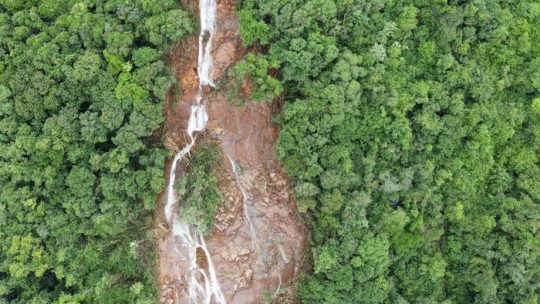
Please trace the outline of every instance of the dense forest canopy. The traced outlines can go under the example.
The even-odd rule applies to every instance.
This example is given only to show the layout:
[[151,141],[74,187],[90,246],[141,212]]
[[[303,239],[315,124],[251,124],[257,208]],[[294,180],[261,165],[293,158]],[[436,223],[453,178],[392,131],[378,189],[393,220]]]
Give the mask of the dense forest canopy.
[[155,208],[156,193],[163,189],[163,165],[167,152],[159,146],[160,139],[150,137],[164,120],[162,112],[166,91],[174,78],[162,61],[163,54],[169,50],[171,43],[194,30],[193,18],[180,9],[176,0],[76,0],[0,0],[0,227],[0,303],[154,303],[156,290],[154,285],[153,248],[146,235],[150,211]]
[[311,269],[301,280],[299,292],[304,303],[540,303],[540,2],[532,0],[435,0],[396,1],[392,0],[243,0],[238,11],[244,43],[261,52],[240,64],[240,71],[253,73],[261,97],[278,87],[260,69],[278,68],[286,103],[278,120],[282,126],[277,152],[287,171],[295,179],[295,191],[300,211],[305,213],[311,228]]
[[[308,268],[300,280],[299,293],[302,303],[447,303],[540,303],[540,3],[535,0],[238,0],[238,16],[243,41],[253,51],[231,71],[232,86],[241,87],[246,78],[253,82],[252,99],[259,102],[282,95],[286,102],[276,120],[282,125],[276,152],[294,181],[295,198],[311,229]],[[167,155],[156,133],[163,120],[165,93],[175,78],[161,60],[173,42],[194,31],[194,18],[180,8],[176,0],[0,0],[0,303],[154,303],[156,299],[153,246],[147,231],[157,194],[164,188],[163,165]],[[175,187],[186,199],[188,213],[205,233],[210,230],[220,196],[213,168],[220,155],[214,145],[202,145],[191,170]]]

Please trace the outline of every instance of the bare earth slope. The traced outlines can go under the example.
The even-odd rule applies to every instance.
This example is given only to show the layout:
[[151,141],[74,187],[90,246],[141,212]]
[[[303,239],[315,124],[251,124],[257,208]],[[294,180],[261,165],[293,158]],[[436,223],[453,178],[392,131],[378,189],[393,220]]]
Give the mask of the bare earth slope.
[[[297,276],[302,252],[306,243],[304,233],[291,195],[287,178],[275,157],[274,146],[278,133],[278,126],[271,122],[273,113],[271,104],[248,104],[240,109],[226,100],[226,83],[219,82],[226,70],[246,54],[237,31],[238,25],[235,14],[235,0],[218,1],[217,32],[214,38],[212,54],[214,61],[213,77],[218,88],[207,92],[205,100],[209,115],[207,132],[220,142],[223,152],[223,161],[220,167],[220,186],[224,198],[211,235],[206,236],[206,243],[212,257],[219,282],[227,303],[262,303],[264,294],[274,294],[280,287],[284,287]],[[196,69],[197,65],[197,36],[193,36],[177,45],[169,59],[169,64],[176,69],[183,95],[179,97],[170,96],[168,105],[165,110],[167,121],[164,131],[166,137],[180,149],[186,144],[185,132],[190,106],[194,101],[198,84]],[[176,250],[177,242],[172,235],[163,215],[164,198],[162,194],[158,200],[158,211],[156,215],[156,232],[159,257],[158,278],[160,285],[160,303],[187,303],[185,275],[189,270],[184,265],[180,251]],[[200,267],[206,267],[205,257],[197,260]],[[197,0],[187,5],[197,11]],[[178,171],[179,179],[184,166],[180,165]]]

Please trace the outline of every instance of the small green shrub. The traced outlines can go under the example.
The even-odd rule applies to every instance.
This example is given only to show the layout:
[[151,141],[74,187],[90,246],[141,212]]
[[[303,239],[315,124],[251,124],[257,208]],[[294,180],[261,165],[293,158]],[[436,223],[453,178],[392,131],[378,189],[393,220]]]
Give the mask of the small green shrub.
[[281,95],[283,91],[283,87],[280,81],[269,74],[270,70],[278,67],[279,62],[275,60],[270,60],[266,57],[248,53],[244,59],[239,62],[229,71],[228,75],[231,80],[231,88],[229,96],[229,100],[233,100],[239,105],[244,103],[243,99],[241,95],[241,91],[245,85],[252,86],[249,90],[247,98],[255,102],[271,101]]

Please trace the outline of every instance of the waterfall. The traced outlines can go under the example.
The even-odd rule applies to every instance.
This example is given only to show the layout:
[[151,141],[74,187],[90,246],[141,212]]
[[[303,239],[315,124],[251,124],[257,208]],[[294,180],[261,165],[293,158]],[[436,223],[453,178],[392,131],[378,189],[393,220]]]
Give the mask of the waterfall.
[[236,183],[240,190],[242,194],[243,198],[243,207],[244,217],[247,221],[250,229],[252,239],[253,249],[260,253],[259,246],[259,242],[256,230],[254,225],[252,221],[251,208],[251,200],[247,192],[241,183],[239,174],[239,170],[238,166],[234,160],[228,155],[227,156],[230,162],[231,166],[236,182]]
[[275,291],[273,295],[273,298],[276,298],[279,294],[281,291],[282,282],[281,273],[278,278],[279,279],[279,283],[278,286]]
[[[190,304],[209,303],[226,304],[225,299],[220,287],[212,260],[203,236],[191,225],[180,222],[177,216],[173,217],[172,211],[177,199],[174,187],[177,166],[185,156],[189,154],[195,143],[194,133],[205,130],[208,119],[206,108],[202,102],[203,96],[203,89],[204,85],[215,86],[211,80],[212,60],[211,54],[212,42],[216,27],[216,0],[199,0],[200,14],[200,25],[198,60],[198,74],[199,82],[196,100],[191,109],[187,131],[190,141],[183,149],[176,154],[171,166],[166,192],[165,217],[168,223],[172,223],[173,229],[173,235],[179,242],[178,246],[182,249],[181,251],[189,262],[190,269],[186,275],[188,298]],[[208,270],[197,264],[197,250],[202,251],[207,265]]]
[[278,244],[278,249],[284,262],[287,263],[289,262],[289,259],[288,259],[286,254],[284,250],[282,245],[280,244]]

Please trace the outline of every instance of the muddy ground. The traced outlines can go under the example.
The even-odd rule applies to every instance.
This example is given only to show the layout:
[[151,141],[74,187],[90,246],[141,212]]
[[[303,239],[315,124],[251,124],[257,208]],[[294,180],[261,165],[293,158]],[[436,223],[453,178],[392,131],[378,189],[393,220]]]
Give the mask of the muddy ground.
[[[235,13],[235,0],[218,0],[218,31],[214,39],[212,54],[214,59],[213,79],[216,83],[216,89],[207,88],[204,101],[210,116],[205,136],[213,137],[222,146],[222,164],[217,168],[223,200],[211,234],[205,237],[222,290],[228,303],[264,303],[265,298],[280,296],[286,301],[294,301],[294,296],[288,295],[292,283],[297,277],[306,243],[303,227],[290,191],[289,181],[275,157],[274,147],[280,128],[272,122],[272,117],[279,108],[275,103],[256,104],[248,102],[245,106],[237,107],[226,99],[228,87],[225,75],[226,71],[245,55],[246,51],[238,34],[238,23]],[[176,44],[166,62],[175,70],[182,95],[175,95],[171,89],[165,110],[166,122],[163,131],[163,139],[170,148],[182,148],[187,141],[186,128],[190,107],[195,100],[198,85],[197,72],[197,33]],[[155,232],[159,256],[157,273],[160,290],[160,303],[187,303],[184,276],[187,270],[182,268],[181,257],[175,250],[176,240],[172,236],[163,215],[164,199],[162,193],[158,198]],[[182,4],[198,15],[198,1],[186,0]],[[227,155],[238,164],[238,174],[234,175]],[[244,203],[243,188],[250,198],[248,205]],[[165,178],[169,176],[170,160],[166,164]],[[186,165],[180,165],[178,169],[179,178]],[[246,207],[249,211],[251,225],[246,218]],[[203,267],[206,262],[202,257],[199,265]]]

